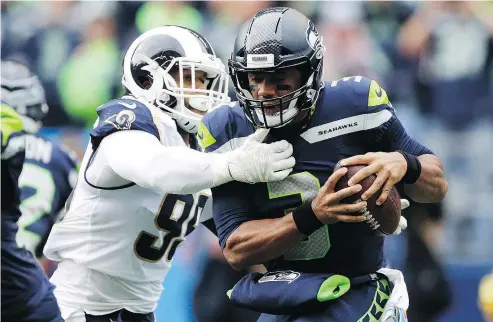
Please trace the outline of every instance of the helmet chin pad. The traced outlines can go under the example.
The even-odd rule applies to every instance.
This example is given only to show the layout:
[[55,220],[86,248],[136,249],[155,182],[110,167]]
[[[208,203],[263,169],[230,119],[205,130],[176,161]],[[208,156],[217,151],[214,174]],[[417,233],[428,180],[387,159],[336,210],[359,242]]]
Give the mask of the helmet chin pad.
[[175,115],[174,119],[179,127],[183,130],[191,134],[196,134],[198,130],[198,125],[200,121],[202,118],[202,116],[189,110],[188,108],[185,108],[185,111],[179,115]]
[[202,98],[203,97],[190,97],[189,100],[189,104],[188,104],[190,107],[203,112],[207,112],[209,110],[213,107],[213,103],[211,100]]

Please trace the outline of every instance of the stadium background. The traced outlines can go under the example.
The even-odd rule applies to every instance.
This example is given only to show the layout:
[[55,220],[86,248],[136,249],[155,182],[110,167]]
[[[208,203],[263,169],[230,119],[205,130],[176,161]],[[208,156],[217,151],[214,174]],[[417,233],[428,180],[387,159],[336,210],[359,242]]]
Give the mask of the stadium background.
[[[292,6],[315,20],[326,47],[325,79],[338,79],[345,76],[360,75],[375,79],[387,90],[399,117],[412,135],[433,150],[444,162],[450,190],[446,199],[439,207],[414,207],[410,221],[413,229],[442,266],[453,295],[450,304],[436,321],[482,321],[477,303],[477,291],[480,278],[493,269],[493,213],[491,205],[493,194],[493,40],[493,3],[489,2],[320,2],[273,1],[245,2],[15,2],[1,1],[1,58],[15,57],[24,61],[39,75],[45,87],[50,110],[42,134],[72,147],[81,157],[88,140],[88,131],[96,117],[95,108],[121,93],[121,63],[124,51],[136,35],[153,27],[168,24],[177,24],[193,28],[208,38],[219,56],[226,60],[232,48],[236,31],[243,21],[262,8],[275,5]],[[221,263],[221,254],[215,240],[206,229],[198,229],[179,250],[165,284],[165,290],[156,312],[158,321],[193,321],[194,293],[204,270],[204,263],[212,258]],[[403,268],[407,275],[418,274],[413,279],[425,293],[437,288],[434,274],[409,266],[410,236],[389,237],[388,250],[394,266]],[[208,283],[213,286],[199,288],[197,297],[212,307],[217,304],[212,296],[220,283]]]

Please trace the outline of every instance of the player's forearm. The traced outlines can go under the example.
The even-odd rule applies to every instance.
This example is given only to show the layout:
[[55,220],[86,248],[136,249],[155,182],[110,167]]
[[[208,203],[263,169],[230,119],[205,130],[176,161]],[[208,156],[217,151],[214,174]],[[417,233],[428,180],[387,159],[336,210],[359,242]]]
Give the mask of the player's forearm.
[[240,270],[253,265],[261,264],[278,257],[282,255],[302,240],[306,236],[299,232],[294,221],[291,213],[281,218],[257,220],[249,221],[244,223],[234,231],[228,239],[223,252],[229,264],[236,269]]
[[146,159],[135,163],[134,169],[124,169],[126,178],[143,187],[149,188],[164,194],[167,193],[182,194],[195,193],[201,190],[210,188],[214,186],[213,171],[214,155],[210,154],[207,155],[187,148],[173,147],[165,147],[161,146],[159,150],[143,156]]
[[436,156],[430,154],[426,154],[418,157],[421,164],[421,173],[419,179],[413,185],[405,185],[405,190],[411,199],[417,202],[428,203],[440,202],[446,195],[448,188],[448,182],[444,176],[443,167],[440,161]]
[[217,184],[217,173],[217,166],[226,155],[212,154],[206,154],[184,147],[170,147],[161,145],[157,139],[148,134],[141,131],[122,131],[109,136],[102,141],[100,149],[104,149],[109,165],[114,172],[123,178],[137,184],[142,187],[151,189],[162,194],[169,193],[182,194],[195,193],[204,189],[210,188]]

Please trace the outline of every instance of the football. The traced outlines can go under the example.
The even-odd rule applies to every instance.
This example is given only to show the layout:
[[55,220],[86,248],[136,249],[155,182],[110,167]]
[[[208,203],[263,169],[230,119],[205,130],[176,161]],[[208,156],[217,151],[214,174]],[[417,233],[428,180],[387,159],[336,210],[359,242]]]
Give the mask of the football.
[[[393,187],[390,192],[385,202],[379,206],[375,204],[382,191],[381,187],[367,202],[367,209],[366,213],[367,218],[366,222],[372,230],[380,233],[386,235],[392,234],[398,227],[400,219],[401,213],[400,195],[395,187]],[[371,187],[376,178],[376,175],[372,175],[359,182],[362,186],[362,191],[341,200],[341,203],[353,203],[358,202],[362,194]],[[366,166],[361,165],[355,165],[351,166],[347,166],[348,171],[338,182],[336,185],[336,192],[348,186],[348,180],[353,176],[361,169]],[[339,164],[335,167],[334,171],[340,168]]]

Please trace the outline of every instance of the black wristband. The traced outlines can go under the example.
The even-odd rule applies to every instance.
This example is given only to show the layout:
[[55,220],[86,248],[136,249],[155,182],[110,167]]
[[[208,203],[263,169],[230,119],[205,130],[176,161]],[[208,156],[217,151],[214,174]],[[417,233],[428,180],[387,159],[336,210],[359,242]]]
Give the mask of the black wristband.
[[296,225],[298,230],[302,233],[308,236],[324,225],[317,217],[313,211],[311,207],[311,202],[307,202],[292,212],[294,221]]
[[421,174],[421,165],[420,161],[417,156],[412,155],[404,151],[400,150],[399,150],[395,152],[397,152],[403,155],[406,160],[407,164],[407,169],[406,173],[402,179],[401,181],[406,184],[414,184],[419,178]]

